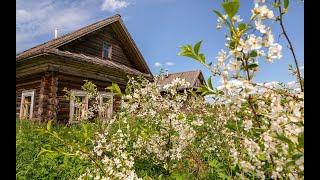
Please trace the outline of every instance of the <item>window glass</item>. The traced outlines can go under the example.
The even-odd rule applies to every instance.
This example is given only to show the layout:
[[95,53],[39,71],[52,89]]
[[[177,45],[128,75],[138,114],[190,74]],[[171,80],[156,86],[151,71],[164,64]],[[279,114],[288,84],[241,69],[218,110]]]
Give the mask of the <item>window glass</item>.
[[110,58],[109,55],[110,57],[109,53],[110,54],[109,50],[110,52],[110,45],[108,43],[104,42],[103,43],[103,53],[102,51],[103,58]]

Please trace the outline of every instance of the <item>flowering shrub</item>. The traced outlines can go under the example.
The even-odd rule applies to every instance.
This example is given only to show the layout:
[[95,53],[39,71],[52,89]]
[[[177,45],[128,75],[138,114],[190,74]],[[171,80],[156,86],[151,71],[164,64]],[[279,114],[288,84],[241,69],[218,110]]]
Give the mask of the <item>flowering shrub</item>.
[[[270,178],[274,179],[283,178],[297,179],[303,178],[304,170],[304,101],[303,86],[300,75],[299,82],[302,88],[297,91],[289,89],[285,87],[271,88],[262,84],[256,83],[252,80],[259,69],[258,60],[264,58],[267,62],[271,62],[282,57],[281,51],[283,47],[279,44],[274,42],[274,38],[270,27],[267,26],[267,21],[276,19],[272,10],[260,0],[255,3],[249,23],[240,23],[242,20],[239,15],[235,16],[240,5],[239,1],[231,1],[223,3],[223,8],[227,15],[222,15],[219,11],[214,11],[218,16],[218,21],[217,28],[222,28],[225,24],[231,33],[227,38],[226,47],[228,51],[222,50],[218,53],[217,59],[218,63],[212,66],[212,63],[206,63],[204,54],[199,53],[201,42],[197,43],[193,48],[191,45],[182,46],[180,55],[190,57],[200,62],[211,71],[214,76],[220,76],[222,86],[219,90],[211,86],[211,77],[209,78],[208,83],[202,90],[205,94],[213,94],[217,96],[219,104],[226,108],[224,115],[217,116],[216,119],[219,123],[224,123],[228,129],[222,132],[228,143],[228,150],[233,160],[233,164],[240,169],[236,173],[231,175],[241,178],[257,178],[261,179]],[[281,13],[281,1],[276,1],[274,7],[279,8]],[[284,1],[284,8],[287,12],[288,1]]]
[[[203,98],[193,91],[178,92],[176,88],[189,85],[184,79],[176,79],[162,88],[166,91],[162,92],[158,86],[158,76],[152,83],[142,78],[130,78],[125,92],[122,96],[121,109],[112,119],[107,119],[102,122],[101,129],[92,141],[93,148],[89,152],[85,152],[73,149],[81,157],[90,160],[93,165],[88,167],[85,173],[81,175],[79,179],[93,178],[100,179],[178,178],[183,179],[304,179],[304,104],[303,81],[298,68],[292,70],[301,88],[295,89],[280,84],[276,85],[258,83],[253,80],[259,69],[259,61],[264,60],[270,63],[282,58],[282,46],[274,41],[272,30],[267,24],[271,21],[278,20],[278,16],[274,12],[263,0],[255,1],[248,24],[237,14],[240,4],[238,0],[226,1],[222,4],[225,14],[214,10],[218,17],[217,29],[226,27],[229,33],[226,39],[226,47],[218,53],[217,62],[207,63],[205,55],[200,52],[201,41],[192,46],[188,45],[182,46],[179,54],[196,60],[202,64],[215,76],[220,78],[221,86],[217,88],[213,87],[210,76],[206,85],[198,89],[199,94],[213,96],[214,100],[211,104],[205,103]],[[287,10],[289,1],[275,1],[274,8],[280,9],[280,19]],[[87,82],[85,90],[95,92],[95,86]],[[119,88],[114,84],[109,89],[120,95]],[[98,100],[99,93],[92,93],[91,98]],[[101,108],[97,104],[96,109]]]
[[187,149],[191,147],[195,136],[194,126],[201,126],[201,118],[196,121],[191,121],[187,118],[187,114],[180,110],[183,108],[187,109],[192,107],[187,102],[188,95],[186,91],[182,93],[177,93],[177,87],[185,86],[189,85],[185,80],[177,79],[164,87],[165,91],[164,94],[160,92],[157,83],[157,79],[152,83],[142,78],[137,79],[131,78],[128,83],[126,91],[127,94],[122,97],[122,108],[120,112],[110,120],[105,122],[104,132],[97,133],[97,137],[94,141],[95,145],[93,155],[97,157],[101,163],[103,168],[90,170],[81,177],[86,177],[95,174],[95,176],[124,179],[138,179],[134,169],[134,162],[139,160],[142,161],[146,160],[169,174],[179,167],[177,167],[179,163],[188,153]]

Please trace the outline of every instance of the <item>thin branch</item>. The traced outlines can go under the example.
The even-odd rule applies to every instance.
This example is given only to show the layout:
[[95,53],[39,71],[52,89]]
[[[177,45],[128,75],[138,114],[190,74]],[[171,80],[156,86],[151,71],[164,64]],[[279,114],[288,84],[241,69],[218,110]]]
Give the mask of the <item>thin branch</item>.
[[279,39],[280,39],[282,35],[285,35],[283,34],[285,33],[281,32],[278,37],[278,40],[277,40],[279,43]]
[[[257,122],[259,127],[261,127],[258,117],[258,116],[254,107],[252,103],[252,98],[251,93],[248,97],[248,102],[252,112]],[[251,82],[251,79],[248,67],[248,62],[247,58],[243,58],[244,59],[241,59],[243,67],[245,68],[248,82]],[[245,54],[243,54],[244,56],[245,57]]]
[[[303,84],[301,76],[299,67],[298,63],[293,46],[289,38],[285,28],[284,26],[283,19],[283,15],[284,13],[282,12],[281,5],[278,6],[279,14],[279,20],[283,35],[284,35],[289,45],[289,48],[293,56],[295,64],[297,71],[297,75],[300,86],[301,91],[303,92],[304,90]],[[281,3],[280,0],[275,0],[275,2],[279,3],[279,4]]]

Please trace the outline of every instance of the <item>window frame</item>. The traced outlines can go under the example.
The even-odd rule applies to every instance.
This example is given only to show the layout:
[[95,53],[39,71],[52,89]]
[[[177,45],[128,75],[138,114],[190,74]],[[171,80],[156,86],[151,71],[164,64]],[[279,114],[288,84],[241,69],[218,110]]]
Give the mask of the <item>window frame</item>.
[[[105,59],[111,59],[112,51],[112,45],[109,43],[105,41],[103,41],[102,44],[102,58]],[[105,50],[105,45],[109,46],[108,47],[108,54],[109,55],[105,56],[104,52],[105,54],[104,48]]]
[[[69,117],[69,121],[72,122],[79,122],[76,120],[74,120],[74,116],[73,118],[75,111],[74,113],[75,105],[75,99],[74,97],[78,96],[86,98],[83,100],[85,101],[84,106],[85,104],[84,108],[84,112],[88,111],[88,103],[89,105],[88,101],[89,101],[87,92],[81,90],[77,90],[73,89],[72,91],[71,89],[72,98],[70,100]],[[87,114],[85,113],[85,116],[82,118],[86,118]]]
[[[112,109],[110,111],[110,117],[112,117],[113,113],[114,101],[113,103],[114,99],[114,94],[110,92],[101,92],[100,95],[100,100],[99,105],[102,106],[103,100],[103,98],[108,97],[110,97],[111,101],[111,106],[108,108]],[[99,109],[99,117],[102,118],[102,117],[101,113],[102,113]]]
[[34,105],[35,89],[30,89],[32,90],[23,90],[21,95],[20,110],[19,117],[20,119],[25,118],[22,114],[23,114],[23,106],[25,97],[27,97],[31,96],[31,100],[29,116],[28,118],[31,119],[33,118]]

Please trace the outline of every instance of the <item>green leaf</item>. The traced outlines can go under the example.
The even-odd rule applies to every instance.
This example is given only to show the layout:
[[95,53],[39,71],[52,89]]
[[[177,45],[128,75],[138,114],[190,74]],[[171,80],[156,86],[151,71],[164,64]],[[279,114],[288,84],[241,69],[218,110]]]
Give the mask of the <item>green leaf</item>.
[[237,128],[236,122],[232,121],[229,121],[227,125],[226,126],[227,128],[233,131],[236,131],[236,126]]
[[85,142],[87,142],[88,136],[88,125],[86,124],[82,124],[83,130],[84,130],[83,134],[84,136]]
[[232,1],[223,3],[222,6],[224,10],[230,19],[232,19],[232,17],[236,14],[237,14],[238,11],[240,7],[240,3],[239,0],[234,0]]
[[49,122],[48,120],[47,126],[47,130],[50,131],[51,131],[52,124],[52,120],[50,120]]
[[210,161],[209,166],[213,168],[219,167],[217,166],[219,165],[217,160],[213,159],[214,160]]
[[112,82],[112,85],[106,88],[107,89],[109,90],[116,95],[117,95],[121,96],[122,94],[121,90],[117,83]]
[[199,56],[198,60],[202,63],[205,64],[205,59],[206,59],[204,54],[199,54],[198,58]]
[[38,153],[36,157],[39,157],[41,154],[46,153],[53,153],[54,151],[49,150],[42,148],[41,149],[39,153]]
[[170,176],[176,180],[183,180],[184,178],[183,174],[175,173],[174,173]]
[[278,134],[276,137],[278,139],[289,144],[292,144],[292,141],[283,135]]
[[289,4],[289,0],[284,0],[284,7],[287,11]]
[[158,180],[163,180],[164,179],[163,174],[160,174],[158,178]]
[[196,59],[196,57],[193,52],[192,47],[191,45],[184,45],[180,47],[180,53],[179,51],[178,55],[183,56],[189,57],[195,59]]
[[113,83],[114,88],[116,93],[120,95],[122,94],[121,91],[120,87],[117,85],[119,84]]
[[290,139],[286,137],[282,134],[283,135],[277,134],[276,138],[288,144],[289,148],[289,153],[291,153],[292,152],[294,147],[293,148],[294,144]]
[[301,148],[305,147],[304,146],[304,133],[300,133],[298,137],[298,141],[299,143],[298,147]]
[[208,89],[208,87],[204,85],[203,85],[199,87],[198,87],[196,92],[199,93],[201,93],[202,96],[213,94],[215,93],[212,89]]
[[298,153],[292,156],[293,161],[294,160],[296,160],[303,156],[303,153]]
[[199,53],[199,51],[202,41],[200,41],[194,45],[194,51],[197,56]]
[[235,44],[237,43],[233,40],[231,41],[230,41],[229,45],[230,49],[235,49]]
[[286,163],[285,167],[294,166],[295,166],[295,161],[290,161]]
[[219,17],[225,21],[227,20],[223,17],[223,16],[219,11],[213,10],[214,13]]
[[142,178],[145,180],[152,180],[152,178],[150,176],[146,175]]
[[208,87],[211,89],[213,89],[212,82],[212,78],[211,75],[208,79]]
[[185,56],[193,59],[198,60],[197,57],[198,56],[196,56],[192,53],[181,53],[178,55],[183,56]]
[[259,137],[260,137],[263,131],[262,130],[257,128],[253,128],[252,131],[253,136],[258,138]]
[[253,69],[259,66],[258,65],[258,64],[253,63],[253,64],[248,65],[247,68],[249,69]]
[[243,23],[240,23],[238,26],[239,30],[242,31],[246,30],[247,28],[247,24]]
[[256,57],[258,55],[257,52],[258,51],[253,50],[252,52],[251,50],[250,56],[252,57]]
[[219,11],[213,10],[214,13],[219,17],[224,20],[224,21],[227,25],[230,31],[231,31],[231,26],[229,22],[228,23],[227,19],[225,19],[221,13]]
[[183,56],[185,56],[196,60],[203,64],[205,64],[205,59],[206,59],[204,54],[200,53],[199,55],[199,50],[201,46],[201,42],[203,41],[200,41],[194,45],[194,47],[193,49],[191,45],[185,45],[180,47],[180,53],[179,51],[178,55]]
[[273,8],[277,8],[281,6],[280,2],[275,2],[272,4]]
[[259,160],[264,161],[266,160],[266,158],[265,154],[261,152],[262,153],[259,153],[257,157],[258,157]]

